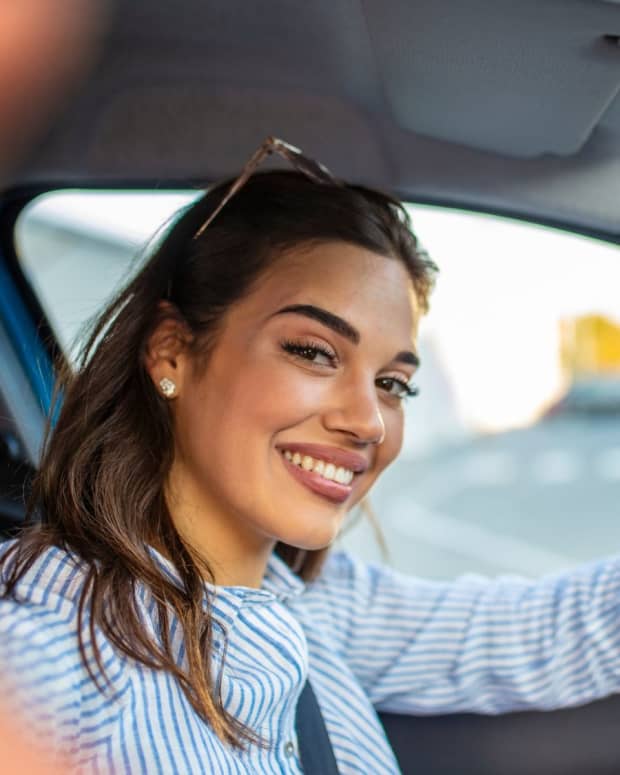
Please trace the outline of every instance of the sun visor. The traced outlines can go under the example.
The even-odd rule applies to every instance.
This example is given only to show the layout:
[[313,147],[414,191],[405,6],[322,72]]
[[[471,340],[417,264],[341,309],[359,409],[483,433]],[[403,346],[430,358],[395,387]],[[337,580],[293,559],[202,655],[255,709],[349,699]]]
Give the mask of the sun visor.
[[[620,89],[620,50],[616,36],[620,27],[620,15],[617,4],[569,2],[558,3],[520,2],[474,2],[444,4],[444,13],[439,13],[436,0],[399,1],[391,3],[388,15],[379,3],[367,2],[366,7],[375,50],[383,76],[384,89],[395,120],[402,129],[450,142],[516,157],[535,157],[545,154],[572,155],[584,145]],[[483,126],[479,116],[487,117]]]

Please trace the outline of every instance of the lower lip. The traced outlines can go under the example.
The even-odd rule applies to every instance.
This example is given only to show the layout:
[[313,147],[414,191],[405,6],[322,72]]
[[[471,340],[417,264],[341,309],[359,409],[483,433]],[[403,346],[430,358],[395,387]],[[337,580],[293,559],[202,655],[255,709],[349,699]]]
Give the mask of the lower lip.
[[353,489],[351,485],[346,485],[330,480],[324,478],[318,474],[313,472],[307,471],[288,460],[281,454],[279,454],[285,466],[294,478],[313,492],[326,498],[334,502],[341,503],[345,501],[350,495]]

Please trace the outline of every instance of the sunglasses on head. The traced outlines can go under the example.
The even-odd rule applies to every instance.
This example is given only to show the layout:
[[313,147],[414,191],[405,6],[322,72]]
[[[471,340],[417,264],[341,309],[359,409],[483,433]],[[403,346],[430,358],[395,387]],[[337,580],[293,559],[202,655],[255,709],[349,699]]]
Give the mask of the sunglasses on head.
[[304,155],[299,149],[278,138],[269,136],[247,162],[239,175],[232,184],[218,205],[194,234],[193,239],[198,238],[205,230],[226,204],[243,186],[252,175],[263,160],[271,154],[276,153],[288,161],[298,170],[317,183],[324,183],[332,185],[343,185],[343,183],[334,177],[326,167]]

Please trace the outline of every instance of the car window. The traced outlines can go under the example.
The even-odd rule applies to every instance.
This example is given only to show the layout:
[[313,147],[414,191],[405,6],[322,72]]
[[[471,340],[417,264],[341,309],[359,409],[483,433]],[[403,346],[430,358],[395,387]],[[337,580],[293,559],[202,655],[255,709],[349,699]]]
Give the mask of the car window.
[[[406,433],[402,456],[383,477],[372,497],[372,520],[353,515],[341,543],[367,559],[381,559],[383,550],[375,532],[380,526],[390,563],[401,570],[429,577],[449,578],[466,571],[539,575],[615,550],[620,546],[617,506],[620,489],[620,248],[592,239],[504,218],[430,206],[410,205],[415,231],[441,269],[429,312],[420,327],[420,395],[406,403]],[[140,266],[165,223],[196,196],[195,192],[115,192],[65,191],[40,196],[24,210],[15,228],[19,264],[38,297],[62,348],[72,357],[82,326]]]

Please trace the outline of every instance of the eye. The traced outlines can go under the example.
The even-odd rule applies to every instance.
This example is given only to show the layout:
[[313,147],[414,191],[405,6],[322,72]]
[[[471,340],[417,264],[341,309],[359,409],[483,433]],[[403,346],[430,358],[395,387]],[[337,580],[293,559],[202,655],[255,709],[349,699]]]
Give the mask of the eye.
[[396,377],[381,377],[374,382],[378,387],[390,395],[402,399],[416,396],[419,392],[419,388],[416,386]]
[[337,359],[336,354],[324,345],[310,341],[294,341],[288,340],[281,343],[282,349],[293,356],[300,358],[320,366],[328,366],[333,367]]

